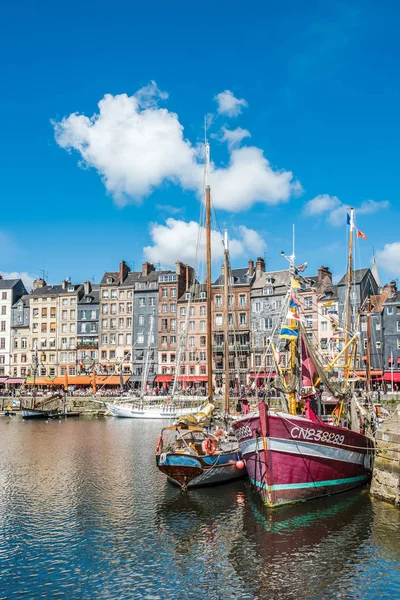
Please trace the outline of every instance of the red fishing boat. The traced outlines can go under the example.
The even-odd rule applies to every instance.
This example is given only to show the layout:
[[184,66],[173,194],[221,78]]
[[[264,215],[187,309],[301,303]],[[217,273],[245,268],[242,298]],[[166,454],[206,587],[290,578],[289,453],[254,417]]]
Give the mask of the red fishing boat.
[[[347,304],[346,309],[345,344],[336,357],[329,365],[323,365],[318,356],[318,352],[301,324],[300,305],[295,294],[297,288],[294,261],[294,251],[288,259],[290,263],[291,285],[287,295],[280,331],[278,353],[272,339],[268,340],[279,376],[273,380],[272,386],[282,393],[283,412],[272,413],[268,406],[268,397],[260,403],[258,412],[246,416],[233,423],[233,428],[238,441],[250,480],[267,505],[272,507],[338,493],[368,482],[371,478],[375,445],[372,435],[368,435],[368,417],[352,392],[349,376],[359,334],[351,332],[351,318],[350,295],[352,260],[352,233],[354,218],[351,208]],[[332,414],[324,413],[321,398],[321,383],[328,392],[337,398],[337,404]],[[287,352],[289,368],[284,371],[278,362],[282,351]],[[343,373],[339,375],[335,371],[338,359],[344,355]]]

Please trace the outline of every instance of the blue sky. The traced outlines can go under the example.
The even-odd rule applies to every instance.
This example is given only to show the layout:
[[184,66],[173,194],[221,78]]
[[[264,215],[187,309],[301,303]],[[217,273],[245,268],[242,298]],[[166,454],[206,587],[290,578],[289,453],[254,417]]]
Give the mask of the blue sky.
[[[283,268],[280,250],[290,251],[292,222],[296,224],[296,252],[299,262],[308,261],[311,276],[323,262],[338,276],[345,270],[346,230],[342,204],[361,208],[355,220],[368,239],[357,244],[357,266],[367,266],[375,247],[383,280],[396,276],[400,268],[400,249],[398,183],[400,93],[398,71],[400,44],[398,33],[400,5],[369,0],[330,3],[315,1],[218,2],[210,8],[185,2],[164,3],[98,2],[26,2],[3,4],[0,26],[0,56],[2,71],[0,168],[2,185],[0,240],[0,272],[23,272],[35,277],[44,268],[53,284],[68,275],[75,281],[100,278],[105,270],[116,270],[122,258],[138,268],[145,256],[167,267],[176,251],[176,259],[193,254],[194,228],[187,223],[198,222],[200,209],[198,186],[204,115],[210,115],[209,135],[214,166],[211,182],[220,228],[227,227],[233,239],[232,263],[237,267],[260,254],[265,255],[269,269]],[[95,122],[72,122],[73,112],[92,118],[105,94],[109,94],[109,106]],[[240,133],[239,127],[251,134],[230,151],[222,131]],[[215,96],[226,91],[243,103],[228,107]],[[159,142],[163,133],[169,138],[165,150]]]

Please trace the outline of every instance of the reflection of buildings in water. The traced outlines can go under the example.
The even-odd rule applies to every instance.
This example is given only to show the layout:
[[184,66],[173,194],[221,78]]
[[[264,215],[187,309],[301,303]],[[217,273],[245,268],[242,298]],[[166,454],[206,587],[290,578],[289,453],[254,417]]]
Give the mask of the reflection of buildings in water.
[[373,516],[371,502],[367,492],[359,490],[342,494],[340,498],[334,497],[308,502],[302,505],[289,506],[271,510],[267,508],[256,498],[247,506],[243,514],[243,533],[232,546],[230,558],[238,575],[251,583],[251,590],[257,598],[291,598],[304,599],[312,597],[321,597],[325,589],[341,578],[352,565],[359,547],[371,534],[371,520]]

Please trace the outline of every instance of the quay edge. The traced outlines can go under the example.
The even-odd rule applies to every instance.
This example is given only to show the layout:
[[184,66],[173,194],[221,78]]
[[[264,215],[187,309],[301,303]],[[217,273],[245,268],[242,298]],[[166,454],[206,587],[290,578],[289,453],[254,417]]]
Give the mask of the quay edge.
[[398,406],[394,416],[383,423],[378,429],[376,433],[376,440],[377,450],[375,459],[373,475],[370,489],[370,493],[372,497],[388,502],[400,509],[400,404]]

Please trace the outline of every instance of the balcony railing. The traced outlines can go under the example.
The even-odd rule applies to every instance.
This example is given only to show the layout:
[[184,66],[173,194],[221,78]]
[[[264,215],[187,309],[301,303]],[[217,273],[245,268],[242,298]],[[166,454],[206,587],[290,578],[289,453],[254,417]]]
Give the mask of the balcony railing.
[[79,349],[97,349],[99,345],[98,342],[90,341],[78,341],[76,347]]

